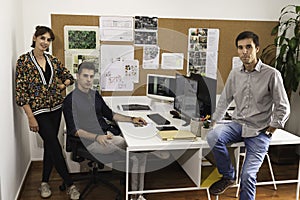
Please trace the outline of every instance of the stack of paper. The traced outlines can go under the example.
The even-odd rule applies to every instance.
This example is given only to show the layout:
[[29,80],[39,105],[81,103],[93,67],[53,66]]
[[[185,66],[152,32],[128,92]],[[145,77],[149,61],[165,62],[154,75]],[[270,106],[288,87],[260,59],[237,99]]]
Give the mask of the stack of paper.
[[169,130],[165,131],[159,131],[158,134],[161,138],[163,140],[169,141],[172,140],[188,140],[195,141],[197,138],[192,132],[184,130]]

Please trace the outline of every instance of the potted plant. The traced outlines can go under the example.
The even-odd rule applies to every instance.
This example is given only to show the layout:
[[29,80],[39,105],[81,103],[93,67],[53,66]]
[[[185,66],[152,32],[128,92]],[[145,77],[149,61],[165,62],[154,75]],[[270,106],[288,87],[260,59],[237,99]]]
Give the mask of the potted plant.
[[[285,88],[288,95],[289,100],[291,101],[292,92],[296,92],[299,84],[300,78],[300,59],[299,55],[300,45],[300,6],[292,5],[288,5],[282,8],[277,25],[271,30],[271,35],[275,37],[274,44],[269,45],[263,50],[260,58],[263,62],[272,66],[279,70],[282,76]],[[293,163],[297,160],[296,149],[296,145],[287,145],[283,146],[274,146],[270,147],[269,152],[272,161],[279,164]]]
[[206,115],[206,117],[202,118],[201,119],[202,123],[203,121],[203,125],[201,127],[201,138],[202,140],[206,140],[207,133],[211,130],[210,121],[211,123],[210,116],[211,115]]
[[274,43],[277,48],[277,53],[276,60],[274,64],[276,69],[277,69],[281,72],[284,83],[285,88],[290,99],[292,91],[296,92],[297,90],[300,78],[300,63],[299,59],[300,37],[300,6],[293,5],[289,5],[284,7],[281,11],[278,23],[272,30],[271,35],[276,36]]

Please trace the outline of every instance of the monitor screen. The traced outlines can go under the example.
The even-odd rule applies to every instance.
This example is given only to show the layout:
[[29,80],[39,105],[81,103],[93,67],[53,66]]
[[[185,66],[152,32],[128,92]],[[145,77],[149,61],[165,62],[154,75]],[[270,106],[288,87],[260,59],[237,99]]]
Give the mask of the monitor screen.
[[174,105],[174,109],[186,117],[191,118],[199,118],[203,116],[210,115],[214,112],[216,104],[216,80],[206,77],[204,77],[198,74],[193,74],[189,77],[180,74],[176,74],[176,81]]
[[214,113],[216,106],[216,96],[217,84],[217,80],[204,76],[202,76],[198,74],[194,74],[192,73],[190,77],[193,79],[198,81],[198,89],[197,96],[198,94],[198,99],[202,105],[202,109],[200,110],[202,113],[202,115],[211,115]]
[[146,94],[148,97],[160,100],[167,101],[174,101],[175,93],[174,95],[175,87],[175,77],[173,76],[162,75],[156,74],[148,74],[147,77],[147,85]]
[[187,117],[191,118],[200,117],[199,115],[197,97],[197,87],[198,83],[196,80],[190,79],[184,75],[176,74],[176,85],[175,90],[174,109],[176,110],[180,113]]

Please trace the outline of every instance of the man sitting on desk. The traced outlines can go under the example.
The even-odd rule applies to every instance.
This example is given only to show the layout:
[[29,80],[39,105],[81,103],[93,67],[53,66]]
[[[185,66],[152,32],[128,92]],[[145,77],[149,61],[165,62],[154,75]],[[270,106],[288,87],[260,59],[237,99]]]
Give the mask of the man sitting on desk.
[[263,63],[256,57],[259,50],[259,38],[254,32],[246,31],[238,35],[235,42],[238,54],[243,64],[238,68],[232,69],[227,80],[223,91],[220,98],[215,112],[212,117],[213,123],[221,119],[224,115],[231,102],[234,100],[236,107],[232,116],[232,122],[227,124],[217,126],[208,133],[207,137],[207,141],[213,152],[218,170],[223,175],[222,179],[216,182],[210,186],[209,190],[211,194],[216,195],[222,194],[226,189],[235,183],[235,170],[231,162],[226,146],[228,144],[244,141],[246,150],[246,155],[241,174],[241,188],[240,199],[245,200],[254,200],[256,191],[256,175],[263,161],[268,149],[272,134],[278,128],[283,128],[288,118],[290,111],[289,102],[283,84],[282,78],[279,71]]
[[[97,154],[109,154],[117,151],[118,152],[123,153],[126,146],[125,140],[121,136],[115,134],[121,134],[119,132],[106,122],[106,120],[112,121],[131,122],[137,125],[142,126],[147,124],[143,118],[139,117],[133,117],[125,116],[121,114],[115,113],[107,106],[99,92],[91,89],[94,80],[95,68],[93,63],[89,62],[82,62],[78,68],[77,81],[75,90],[68,94],[63,103],[63,111],[67,128],[67,134],[78,136],[90,152]],[[133,166],[138,166],[137,161],[141,165],[145,164],[146,158],[142,153],[141,155],[130,159],[134,160]],[[138,185],[137,175],[133,173],[132,187],[137,190]],[[133,168],[133,172],[140,171]],[[143,176],[142,178],[139,180],[143,180]],[[141,200],[143,199],[141,195]]]

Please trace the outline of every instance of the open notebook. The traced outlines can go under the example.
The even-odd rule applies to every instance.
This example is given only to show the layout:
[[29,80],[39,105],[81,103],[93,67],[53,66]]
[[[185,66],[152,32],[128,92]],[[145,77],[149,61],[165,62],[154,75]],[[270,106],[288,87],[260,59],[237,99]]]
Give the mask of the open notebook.
[[166,141],[177,140],[189,140],[194,141],[198,138],[195,137],[197,136],[192,133],[192,132],[184,130],[167,130],[163,131],[159,131],[158,134],[161,138],[161,139]]

